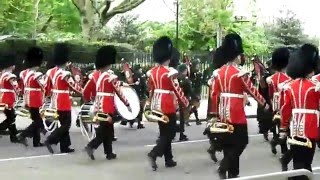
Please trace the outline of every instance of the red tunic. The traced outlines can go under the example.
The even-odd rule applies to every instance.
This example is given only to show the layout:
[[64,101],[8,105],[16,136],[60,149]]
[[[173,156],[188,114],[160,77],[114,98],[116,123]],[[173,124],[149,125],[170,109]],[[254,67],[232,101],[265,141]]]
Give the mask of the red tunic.
[[126,62],[127,63],[123,63],[122,68],[126,78],[128,84],[130,84],[134,83],[133,80],[134,82],[133,78],[133,74],[130,64]]
[[51,97],[51,103],[50,107],[56,109],[60,111],[71,111],[70,87],[70,83],[67,79],[67,76],[71,75],[70,74],[70,72],[64,70],[57,67],[48,70],[46,74],[47,74],[46,87],[46,96],[52,94]]
[[280,110],[281,118],[282,118],[281,127],[283,129],[289,129],[290,120],[292,120],[290,128],[291,135],[301,136],[302,137],[306,137],[310,139],[318,139],[319,115],[319,110],[320,94],[318,89],[315,84],[311,80],[307,79],[303,79],[299,78],[294,80],[287,84],[284,88],[284,103]]
[[247,73],[240,70],[234,63],[229,63],[214,71],[214,82],[212,86],[212,103],[216,104],[214,112],[218,112],[221,122],[228,122],[232,124],[247,124],[247,122],[244,107],[245,103],[245,93],[249,94],[261,105],[265,105],[266,101],[259,93],[257,89],[253,85]]
[[24,86],[24,97],[25,105],[28,107],[34,108],[38,108],[42,106],[43,105],[44,95],[44,84],[41,84],[40,78],[41,79],[43,74],[41,72],[37,72],[33,70],[28,69],[24,71],[23,70],[20,74],[20,78],[23,80]]
[[9,108],[13,108],[16,100],[16,92],[20,91],[19,90],[18,84],[16,80],[17,78],[15,75],[10,72],[9,72],[4,71],[0,73],[0,102],[8,105]]
[[176,76],[177,76],[178,72],[174,69],[160,65],[151,69],[148,73],[149,79],[148,81],[150,89],[151,105],[151,109],[160,111],[165,114],[175,114],[178,107],[178,101],[187,108],[189,105],[189,101],[188,101],[180,87]]
[[282,83],[290,79],[291,78],[284,73],[282,72],[278,72],[274,74],[267,78],[268,87],[269,91],[269,97],[271,98],[272,106],[274,112],[278,112],[279,111],[282,104],[280,103],[281,89],[281,83]]
[[123,95],[120,90],[120,84],[118,80],[117,76],[109,72],[103,72],[95,70],[89,77],[90,78],[85,87],[83,91],[83,94],[85,101],[90,101],[94,96],[95,98],[94,104],[95,108],[96,113],[97,112],[101,112],[112,115],[115,114],[116,111],[114,103],[114,97],[115,93],[117,94],[120,99],[124,102],[124,104],[128,106],[129,104],[127,100]]

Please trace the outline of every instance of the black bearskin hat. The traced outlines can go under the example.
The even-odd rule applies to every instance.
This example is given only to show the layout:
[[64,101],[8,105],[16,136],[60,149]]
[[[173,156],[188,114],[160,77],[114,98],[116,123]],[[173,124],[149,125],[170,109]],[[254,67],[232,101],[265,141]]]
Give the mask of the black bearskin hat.
[[312,72],[317,69],[317,65],[319,58],[319,53],[317,47],[311,44],[305,44],[295,52],[294,52],[292,56],[290,56],[289,63],[287,69],[287,73],[290,77],[294,79],[299,78],[305,78]]
[[231,33],[233,34],[228,34],[225,38],[223,42],[221,47],[222,53],[222,58],[228,61],[231,61],[235,59],[239,55],[244,53],[242,42],[242,41],[241,37],[237,34],[235,33]]
[[15,55],[12,53],[4,53],[0,54],[0,70],[3,70],[10,67],[15,65]]
[[101,69],[109,65],[117,63],[116,62],[116,58],[117,52],[114,46],[110,45],[106,46],[101,47],[98,51],[97,50],[95,65],[96,69]]
[[224,53],[222,49],[222,47],[218,47],[220,48],[217,48],[213,54],[213,65],[215,69],[217,69],[221,67],[229,61],[225,58]]
[[164,37],[160,37],[158,40],[157,39],[153,45],[153,49],[152,52],[155,63],[156,62],[160,64],[168,60],[172,57],[173,46],[172,42],[170,38],[166,36],[162,36]]
[[58,43],[54,45],[53,55],[53,59],[54,65],[60,66],[66,64],[68,61],[70,53],[70,50],[67,44],[65,43]]
[[273,70],[279,71],[286,67],[288,64],[289,59],[290,55],[290,53],[289,49],[285,47],[280,47],[282,48],[277,48],[272,54],[272,61],[271,66]]
[[27,68],[29,68],[39,66],[42,64],[43,56],[43,50],[41,48],[35,47],[31,47],[33,48],[29,48],[26,54],[26,58],[25,61]]
[[169,66],[175,68],[177,68],[179,64],[180,58],[180,52],[174,47],[173,46],[172,53],[172,54]]

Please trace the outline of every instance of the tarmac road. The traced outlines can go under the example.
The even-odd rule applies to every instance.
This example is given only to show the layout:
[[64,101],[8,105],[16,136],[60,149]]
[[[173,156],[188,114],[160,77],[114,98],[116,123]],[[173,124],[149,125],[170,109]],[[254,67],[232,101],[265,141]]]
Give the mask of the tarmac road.
[[[145,123],[146,128],[141,130],[117,124],[115,130],[118,141],[113,143],[114,151],[118,156],[117,160],[108,161],[104,157],[102,146],[95,152],[96,160],[94,161],[90,160],[82,150],[88,141],[81,134],[79,128],[75,127],[75,119],[78,109],[75,108],[73,118],[73,124],[71,132],[72,147],[76,148],[76,152],[72,154],[59,154],[59,149],[57,146],[55,155],[50,155],[45,147],[39,148],[34,148],[30,146],[26,148],[22,145],[9,143],[9,136],[3,136],[0,139],[0,177],[4,179],[17,180],[33,180],[82,179],[128,179],[133,180],[150,179],[154,180],[173,179],[193,180],[196,178],[203,180],[209,180],[219,179],[215,170],[219,167],[209,157],[206,151],[209,146],[206,136],[202,135],[205,124],[198,126],[193,123],[191,127],[186,127],[186,133],[191,141],[185,142],[175,142],[173,146],[173,152],[178,165],[176,168],[165,168],[163,159],[159,157],[158,162],[159,168],[157,172],[153,172],[149,166],[146,155],[152,148],[158,135],[158,128],[156,124],[152,123]],[[257,124],[255,119],[248,119],[249,125],[248,126],[250,137],[250,141],[248,146],[241,157],[241,165],[240,176],[245,176],[262,174],[280,171],[280,165],[278,161],[279,154],[275,156],[271,153],[269,144],[263,140],[262,136],[257,135]],[[27,126],[30,120],[18,118],[17,123],[18,128],[22,129]],[[320,156],[317,150],[314,160],[313,167],[320,166]],[[32,145],[32,140],[29,140],[29,144]],[[221,153],[217,157],[221,159]],[[314,179],[320,179],[319,175]]]

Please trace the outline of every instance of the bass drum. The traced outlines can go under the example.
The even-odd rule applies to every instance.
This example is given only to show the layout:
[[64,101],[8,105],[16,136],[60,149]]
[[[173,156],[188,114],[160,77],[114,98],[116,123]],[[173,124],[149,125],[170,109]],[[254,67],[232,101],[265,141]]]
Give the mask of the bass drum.
[[130,121],[136,119],[139,114],[140,110],[140,101],[138,96],[136,92],[132,87],[122,86],[121,85],[120,89],[125,98],[127,99],[131,108],[132,112],[130,112],[123,102],[122,102],[118,96],[119,95],[115,95],[114,101],[116,109],[119,115],[123,118]]

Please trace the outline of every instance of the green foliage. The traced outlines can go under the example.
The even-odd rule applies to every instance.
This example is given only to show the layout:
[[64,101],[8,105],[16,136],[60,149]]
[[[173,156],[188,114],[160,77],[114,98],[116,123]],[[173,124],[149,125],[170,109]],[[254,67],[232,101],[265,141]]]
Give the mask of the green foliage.
[[303,33],[303,29],[301,23],[301,22],[292,11],[285,11],[287,12],[283,12],[283,16],[279,18],[277,18],[275,23],[266,25],[267,34],[271,43],[271,47],[273,48],[281,46],[287,46],[295,48],[298,47],[303,44],[307,41],[307,36]]

